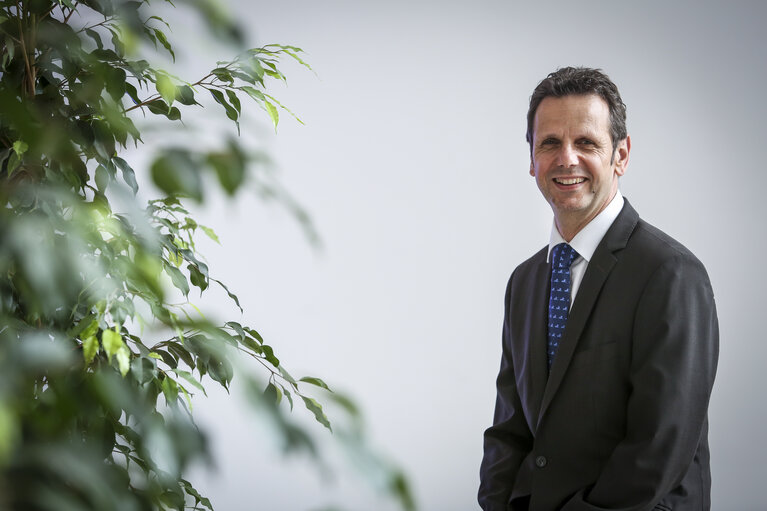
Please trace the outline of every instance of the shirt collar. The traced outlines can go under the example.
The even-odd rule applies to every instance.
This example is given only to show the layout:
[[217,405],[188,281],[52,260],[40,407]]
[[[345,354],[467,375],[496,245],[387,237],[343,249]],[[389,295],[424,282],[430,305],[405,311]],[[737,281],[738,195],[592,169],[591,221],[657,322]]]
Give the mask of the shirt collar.
[[[606,208],[587,224],[584,228],[579,231],[569,243],[576,251],[581,258],[585,259],[588,264],[597,247],[622,209],[624,202],[622,195],[618,189],[618,191]],[[547,260],[550,261],[553,248],[558,244],[563,243],[567,243],[558,231],[554,220],[552,224]]]

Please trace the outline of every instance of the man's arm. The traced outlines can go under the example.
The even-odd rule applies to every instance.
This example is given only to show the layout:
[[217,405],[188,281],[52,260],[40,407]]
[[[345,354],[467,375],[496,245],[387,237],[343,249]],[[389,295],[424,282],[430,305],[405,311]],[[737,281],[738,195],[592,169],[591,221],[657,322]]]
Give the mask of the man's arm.
[[650,509],[665,495],[678,486],[692,463],[706,419],[708,404],[716,370],[718,354],[718,325],[712,289],[703,265],[690,255],[679,255],[660,266],[648,283],[638,305],[635,317],[630,380],[631,390],[627,408],[626,436],[616,447],[593,487],[579,492],[563,507],[561,511],[600,511],[604,510],[641,511]]
[[478,495],[479,506],[485,511],[506,511],[518,470],[524,458],[532,447],[532,435],[525,420],[516,384],[511,345],[511,323],[510,301],[513,274],[506,289],[504,327],[503,325],[501,367],[496,381],[497,393],[493,425],[484,432],[484,454],[480,469],[480,485]]

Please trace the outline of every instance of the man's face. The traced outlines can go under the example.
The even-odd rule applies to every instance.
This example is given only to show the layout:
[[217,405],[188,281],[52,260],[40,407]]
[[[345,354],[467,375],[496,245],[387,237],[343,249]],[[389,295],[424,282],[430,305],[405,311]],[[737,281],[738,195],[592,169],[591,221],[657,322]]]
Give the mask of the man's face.
[[630,150],[630,138],[620,141],[614,152],[610,135],[609,107],[603,99],[596,95],[570,95],[562,97],[547,97],[540,104],[536,112],[533,125],[533,141],[530,174],[536,178],[537,185],[552,208],[559,231],[569,241],[582,228],[606,207],[617,191],[618,177],[624,174]]

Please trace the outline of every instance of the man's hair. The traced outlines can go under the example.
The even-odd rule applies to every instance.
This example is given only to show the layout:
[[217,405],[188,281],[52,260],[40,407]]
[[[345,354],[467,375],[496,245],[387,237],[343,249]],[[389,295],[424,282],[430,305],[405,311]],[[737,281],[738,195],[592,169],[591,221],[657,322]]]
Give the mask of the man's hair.
[[550,74],[538,84],[530,98],[530,102],[527,117],[527,130],[526,139],[530,145],[531,155],[533,148],[533,126],[536,112],[541,102],[547,97],[562,97],[570,95],[587,95],[594,94],[602,98],[609,106],[610,132],[613,150],[617,147],[617,143],[627,137],[626,120],[626,107],[621,98],[617,87],[606,74],[599,69],[580,67],[563,67]]

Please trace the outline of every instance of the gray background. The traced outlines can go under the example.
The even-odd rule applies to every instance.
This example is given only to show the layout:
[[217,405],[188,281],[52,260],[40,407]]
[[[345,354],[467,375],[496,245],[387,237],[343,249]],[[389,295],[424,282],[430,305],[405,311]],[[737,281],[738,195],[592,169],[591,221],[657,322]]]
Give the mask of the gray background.
[[[244,123],[242,140],[271,153],[283,184],[310,213],[322,237],[322,249],[311,248],[297,223],[278,205],[264,205],[250,192],[233,203],[218,196],[199,214],[202,222],[217,227],[223,246],[204,245],[214,273],[237,291],[247,312],[242,320],[259,328],[294,374],[317,374],[358,400],[364,411],[372,445],[408,472],[421,510],[474,510],[483,431],[491,421],[499,356],[504,286],[512,268],[546,243],[552,214],[528,174],[529,158],[524,136],[526,104],[533,87],[549,72],[563,65],[602,67],[618,85],[627,104],[633,153],[621,189],[643,217],[690,247],[707,266],[717,296],[721,333],[720,367],[710,407],[714,510],[764,510],[765,411],[763,361],[767,355],[761,328],[765,269],[757,263],[767,248],[762,225],[766,132],[764,95],[767,3],[761,2],[435,2],[284,1],[261,3],[239,0],[229,6],[251,31],[253,45],[274,42],[303,46],[317,75],[288,64],[288,87],[275,86],[274,93],[302,117],[305,127],[284,116],[276,137],[264,121]],[[268,509],[291,510],[317,509],[335,501],[350,509],[392,509],[350,469],[336,469],[334,477],[322,476],[301,458],[282,459],[268,432],[239,401],[213,391],[209,399],[196,399],[195,412],[209,429],[219,464],[218,472],[196,471],[192,476],[222,510]],[[191,73],[209,66],[222,50],[190,46],[184,54]],[[178,38],[195,34],[192,25],[174,29]]]

